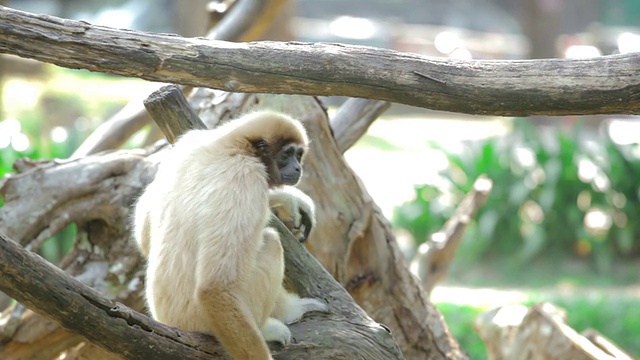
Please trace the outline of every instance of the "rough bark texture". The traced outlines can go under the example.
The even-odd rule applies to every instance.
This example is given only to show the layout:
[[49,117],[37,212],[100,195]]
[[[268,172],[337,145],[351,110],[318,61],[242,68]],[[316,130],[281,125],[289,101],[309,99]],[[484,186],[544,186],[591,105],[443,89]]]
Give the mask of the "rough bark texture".
[[36,15],[0,7],[0,51],[72,68],[81,68],[150,80],[221,89],[226,91],[259,92],[317,95],[342,95],[391,101],[433,109],[475,114],[488,114],[521,116],[534,114],[563,115],[567,114],[640,113],[640,74],[637,70],[640,59],[639,53],[578,60],[494,61],[468,61],[434,58],[382,49],[334,44],[308,44],[296,42],[273,42],[235,43],[114,29],[45,15]]
[[[199,114],[206,124],[211,118],[224,120],[235,116],[235,111],[244,112],[260,108],[268,108],[283,111],[303,121],[311,139],[311,147],[305,162],[304,175],[299,187],[313,198],[316,205],[318,225],[306,243],[309,250],[349,292],[360,306],[376,321],[389,326],[406,359],[466,359],[465,355],[451,335],[442,317],[430,301],[416,277],[412,275],[391,231],[390,226],[362,185],[360,181],[346,163],[334,139],[326,117],[326,112],[315,99],[303,96],[224,94],[225,104],[238,106],[224,107],[212,105],[219,102],[214,99],[209,110],[203,102]],[[200,88],[200,97],[208,91]]]
[[[159,126],[169,143],[173,144],[181,134],[191,129],[206,129],[206,126],[189,105],[180,88],[175,85],[167,85],[153,92],[144,102],[144,106],[150,114],[156,114],[154,118],[156,124]],[[158,121],[157,115],[163,116],[164,121]]]

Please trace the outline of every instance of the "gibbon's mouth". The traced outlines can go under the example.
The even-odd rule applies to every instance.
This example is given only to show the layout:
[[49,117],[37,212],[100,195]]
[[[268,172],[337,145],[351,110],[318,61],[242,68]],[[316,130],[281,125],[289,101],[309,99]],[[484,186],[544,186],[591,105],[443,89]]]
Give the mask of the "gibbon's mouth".
[[285,185],[296,185],[298,182],[300,178],[300,176],[283,176],[282,179],[282,183]]

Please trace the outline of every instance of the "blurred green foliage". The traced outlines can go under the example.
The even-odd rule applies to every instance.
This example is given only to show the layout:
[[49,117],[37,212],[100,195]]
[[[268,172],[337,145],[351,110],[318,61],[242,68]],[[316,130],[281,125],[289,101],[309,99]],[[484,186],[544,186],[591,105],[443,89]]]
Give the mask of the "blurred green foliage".
[[[100,96],[109,87],[117,88],[123,83],[122,79],[106,75],[58,68],[50,66],[44,73],[46,77],[39,79],[19,79],[9,80],[3,84],[13,91],[3,91],[4,117],[0,119],[0,178],[13,171],[13,163],[19,158],[42,159],[64,159],[69,157],[93,129],[95,125],[125,105],[126,98]],[[71,225],[43,243],[39,251],[42,256],[55,263],[72,247],[77,230],[75,224]],[[24,106],[20,101],[26,97],[38,98],[32,106]],[[20,139],[24,145],[25,138],[27,147],[16,145],[16,141]],[[4,205],[0,195],[0,207]]]
[[601,136],[577,126],[567,132],[560,130],[543,132],[525,119],[515,119],[513,133],[506,137],[492,138],[475,143],[467,143],[461,153],[449,152],[436,143],[430,144],[445,154],[449,162],[448,170],[441,174],[446,180],[446,186],[420,185],[415,187],[415,199],[404,204],[396,209],[393,220],[395,226],[409,230],[418,244],[424,242],[432,232],[438,231],[454,211],[463,196],[471,190],[475,179],[484,173],[494,182],[493,191],[466,233],[459,255],[464,260],[476,260],[493,256],[508,256],[515,264],[525,264],[539,256],[561,258],[569,255],[588,259],[601,270],[607,270],[617,256],[630,257],[640,254],[640,228],[633,219],[638,219],[640,209],[639,192],[640,158],[633,153],[638,151],[638,145],[623,147],[612,142],[609,137]]

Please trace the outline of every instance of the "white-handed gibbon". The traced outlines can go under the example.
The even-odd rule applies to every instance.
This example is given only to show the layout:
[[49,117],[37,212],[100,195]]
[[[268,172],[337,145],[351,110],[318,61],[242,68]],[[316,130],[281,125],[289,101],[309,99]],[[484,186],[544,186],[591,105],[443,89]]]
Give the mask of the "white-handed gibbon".
[[214,335],[234,359],[272,359],[265,341],[276,341],[287,345],[292,338],[287,324],[297,321],[308,311],[328,311],[328,305],[316,299],[301,298],[283,288],[284,264],[283,251],[278,232],[269,226],[270,206],[295,228],[305,227],[302,238],[306,238],[315,218],[313,204],[307,195],[290,186],[298,183],[302,172],[302,161],[309,142],[306,133],[299,121],[277,112],[262,111],[249,114],[211,130],[192,130],[181,136],[160,164],[154,181],[148,185],[136,204],[134,223],[134,234],[140,250],[148,259],[146,275],[146,297],[151,314],[157,321],[188,331],[204,332]]

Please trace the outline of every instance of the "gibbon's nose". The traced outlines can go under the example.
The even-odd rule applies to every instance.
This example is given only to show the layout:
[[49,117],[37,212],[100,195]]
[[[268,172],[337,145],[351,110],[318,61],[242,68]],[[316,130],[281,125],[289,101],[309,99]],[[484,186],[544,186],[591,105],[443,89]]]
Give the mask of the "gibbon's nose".
[[300,173],[301,171],[301,167],[298,165],[296,165],[293,170],[297,173]]

